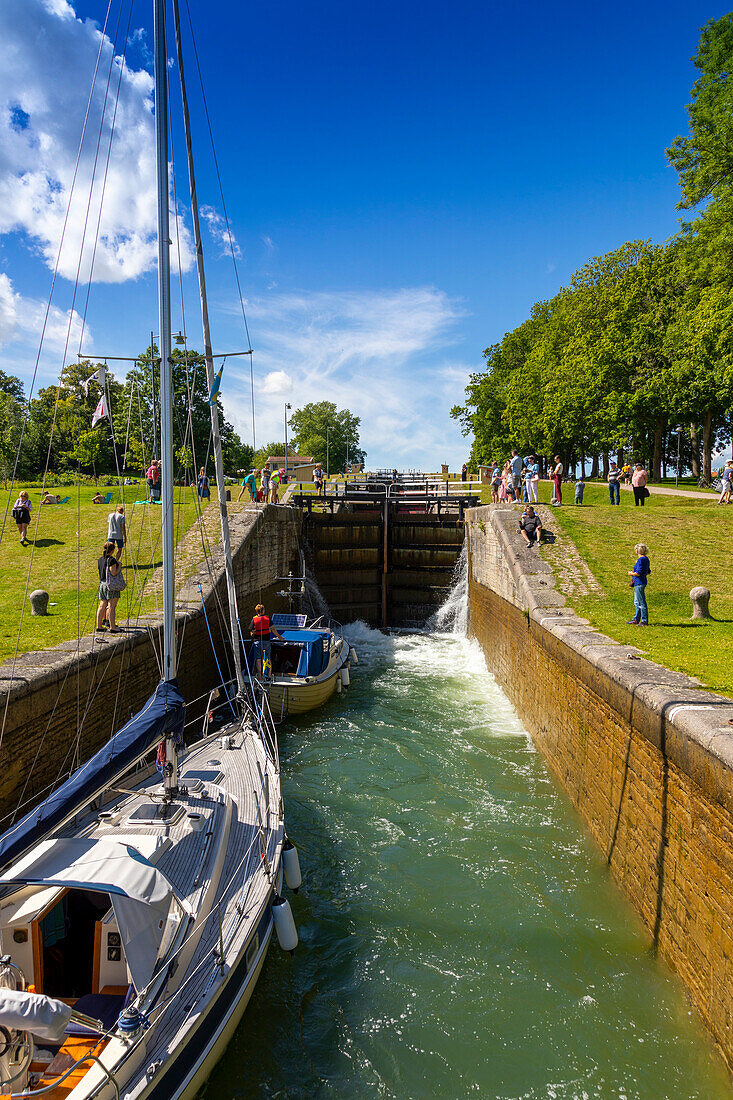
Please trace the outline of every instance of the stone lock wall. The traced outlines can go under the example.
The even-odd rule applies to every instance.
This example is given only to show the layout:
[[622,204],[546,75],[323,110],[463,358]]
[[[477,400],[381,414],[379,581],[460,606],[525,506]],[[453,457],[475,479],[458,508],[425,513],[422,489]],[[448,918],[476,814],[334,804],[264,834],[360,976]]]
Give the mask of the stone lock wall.
[[[123,634],[87,636],[0,665],[0,728],[4,723],[0,755],[0,832],[10,824],[6,815],[16,812],[19,802],[34,802],[79,764],[90,756],[143,705],[160,678],[158,658],[162,645],[160,616],[150,616],[126,621],[120,616]],[[187,722],[202,715],[208,693],[220,680],[202,608],[203,596],[220,666],[225,677],[230,676],[228,618],[223,552],[217,545],[210,552],[209,563],[200,565],[178,589],[176,622],[179,647],[178,680],[187,702]],[[235,514],[230,517],[233,558],[242,628],[244,635],[255,603],[262,599],[270,610],[288,610],[275,593],[284,586],[275,579],[298,569],[300,514],[292,508],[270,506],[260,511]]]
[[733,1064],[733,700],[700,689],[694,680],[656,665],[636,650],[605,637],[565,606],[548,565],[518,537],[516,512],[482,507],[468,513],[469,567],[469,630],[481,643],[488,664],[602,849],[615,876],[642,917],[659,952],[678,973],[729,1065]]

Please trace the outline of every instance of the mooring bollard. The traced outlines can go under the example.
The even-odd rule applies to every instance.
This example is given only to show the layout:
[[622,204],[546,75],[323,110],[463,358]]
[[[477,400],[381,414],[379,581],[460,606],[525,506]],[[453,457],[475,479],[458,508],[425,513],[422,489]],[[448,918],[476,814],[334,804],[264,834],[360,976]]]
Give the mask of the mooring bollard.
[[707,619],[711,618],[708,606],[709,605],[710,593],[709,589],[702,586],[697,586],[690,591],[690,595],[693,605],[693,612],[692,619]]
[[33,616],[46,616],[49,598],[49,594],[43,590],[34,590],[29,597],[32,609]]

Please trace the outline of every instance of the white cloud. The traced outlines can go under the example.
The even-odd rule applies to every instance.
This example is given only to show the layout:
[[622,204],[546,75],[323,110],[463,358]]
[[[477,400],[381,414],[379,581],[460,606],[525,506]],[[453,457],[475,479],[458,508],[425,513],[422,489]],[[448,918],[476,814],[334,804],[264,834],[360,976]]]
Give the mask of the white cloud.
[[[70,195],[89,86],[100,46],[101,32],[93,22],[80,20],[67,0],[2,0],[0,7],[0,234],[21,231],[51,269],[55,264]],[[88,279],[104,183],[104,192],[94,270],[94,280],[114,283],[138,277],[156,265],[155,161],[152,104],[152,78],[145,70],[122,69],[109,38],[105,37],[77,178],[74,188],[59,270],[67,279],[76,279],[86,220],[88,224],[81,268],[82,281]],[[112,71],[93,190],[93,168],[110,64]],[[108,175],[103,183],[118,81],[120,89]],[[194,257],[186,229],[181,240],[182,266],[188,270]]]
[[214,207],[203,204],[200,208],[200,214],[206,223],[213,241],[220,247],[220,255],[229,256],[232,250],[236,258],[241,258],[241,250],[223,215],[218,212]]
[[[290,377],[293,389],[286,397],[295,406],[327,399],[361,417],[361,439],[371,466],[394,465],[434,469],[442,462],[457,463],[468,449],[456,424],[449,419],[449,408],[461,400],[471,366],[454,362],[446,353],[457,337],[456,328],[462,313],[461,306],[432,286],[384,291],[358,291],[275,294],[247,303],[255,350],[255,376],[258,442],[282,438],[284,391],[275,388],[274,379]],[[224,396],[225,407],[246,439],[250,437],[249,376],[232,376]]]
[[293,384],[292,379],[288,373],[284,371],[275,371],[266,375],[259,387],[259,391],[264,394],[269,395],[285,394],[291,391]]
[[[0,273],[0,346],[4,354],[4,368],[9,373],[19,373],[29,380],[38,350],[39,340],[45,324],[44,353],[41,377],[45,377],[48,368],[54,376],[60,374],[64,350],[78,347],[82,329],[82,318],[75,309],[72,313],[52,306],[46,317],[47,302],[26,297],[16,292],[10,279],[5,273]],[[93,347],[91,334],[86,327],[84,341],[87,348]],[[48,356],[61,356],[55,364],[48,363]]]

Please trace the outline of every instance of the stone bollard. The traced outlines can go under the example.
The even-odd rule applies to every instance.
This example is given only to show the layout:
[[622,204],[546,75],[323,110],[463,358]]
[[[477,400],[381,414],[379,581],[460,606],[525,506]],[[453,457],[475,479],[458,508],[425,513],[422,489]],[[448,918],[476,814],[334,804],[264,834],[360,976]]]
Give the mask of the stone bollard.
[[46,616],[49,598],[49,594],[43,590],[34,590],[29,596],[32,609],[33,616]]
[[707,619],[711,618],[708,607],[710,596],[710,590],[702,586],[696,586],[690,591],[690,595],[693,605],[693,612],[692,619]]

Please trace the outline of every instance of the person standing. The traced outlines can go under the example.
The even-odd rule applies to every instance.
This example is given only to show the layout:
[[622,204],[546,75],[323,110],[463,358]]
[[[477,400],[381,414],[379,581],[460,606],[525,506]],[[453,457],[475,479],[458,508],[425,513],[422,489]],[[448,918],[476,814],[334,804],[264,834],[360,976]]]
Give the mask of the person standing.
[[123,503],[117,506],[116,510],[108,515],[108,541],[116,545],[117,549],[117,553],[116,560],[119,561],[127,539],[126,534],[126,530],[125,507]]
[[551,473],[551,477],[554,485],[554,503],[557,507],[562,505],[562,485],[564,468],[560,455],[555,455],[554,459],[555,465]]
[[491,463],[492,469],[490,477],[492,501],[495,504],[499,502],[499,492],[501,484],[501,470],[497,462]]
[[272,471],[270,478],[270,502],[277,505],[279,499],[278,492],[282,477],[281,472],[276,469]]
[[630,625],[634,624],[648,626],[648,610],[645,592],[647,580],[651,573],[650,563],[647,546],[643,543],[636,545],[634,549],[637,554],[637,560],[632,571],[627,572],[631,579],[630,585],[633,589],[635,613],[633,619],[626,622]]
[[520,497],[521,477],[521,473],[523,465],[522,459],[519,455],[516,449],[513,449],[510,464],[511,485],[513,492],[513,500],[518,501]]
[[468,468],[466,463],[464,462],[461,469],[461,481],[464,483],[468,481]]
[[272,624],[270,618],[266,615],[264,605],[258,604],[255,608],[255,614],[250,623],[250,635],[252,639],[252,658],[254,662],[254,671],[264,679],[271,679],[272,674],[271,655],[272,636],[282,641],[282,637]]
[[160,499],[160,470],[157,459],[153,459],[150,466],[146,472],[146,479],[148,490],[148,495],[149,503],[152,503],[156,500]]
[[576,481],[575,486],[574,501],[575,505],[582,506],[585,488],[585,483],[582,476]]
[[529,456],[529,472],[530,476],[528,485],[529,493],[529,501],[532,503],[538,503],[538,489],[540,477],[539,464],[535,455]]
[[100,581],[98,591],[99,601],[96,624],[96,630],[100,632],[104,631],[108,625],[110,633],[121,633],[115,622],[117,604],[121,594],[126,586],[120,563],[114,556],[115,545],[112,541],[104,544],[102,556],[98,560],[98,569]]
[[733,490],[733,460],[727,460],[721,475],[722,486],[718,504],[722,504],[731,503],[731,494]]
[[210,483],[209,478],[204,467],[202,467],[199,472],[197,483],[197,492],[198,496],[202,502],[210,499]]
[[26,490],[20,492],[12,510],[12,515],[18,529],[21,545],[28,545],[27,531],[31,516],[32,503]]
[[261,476],[260,485],[262,496],[262,501],[267,502],[269,493],[270,483],[270,473],[268,468],[264,467],[261,471]]
[[647,483],[647,474],[645,468],[641,463],[637,463],[631,478],[635,501],[635,506],[644,506],[645,502],[645,498],[649,495],[646,487]]
[[320,497],[320,496],[324,495],[324,490],[325,486],[324,481],[324,471],[320,462],[315,465],[313,474],[316,491],[316,495]]
[[622,471],[618,467],[617,463],[612,461],[610,467],[607,477],[610,502],[611,505],[620,505],[620,480],[622,475]]

